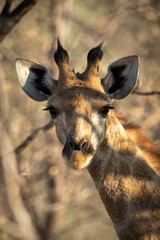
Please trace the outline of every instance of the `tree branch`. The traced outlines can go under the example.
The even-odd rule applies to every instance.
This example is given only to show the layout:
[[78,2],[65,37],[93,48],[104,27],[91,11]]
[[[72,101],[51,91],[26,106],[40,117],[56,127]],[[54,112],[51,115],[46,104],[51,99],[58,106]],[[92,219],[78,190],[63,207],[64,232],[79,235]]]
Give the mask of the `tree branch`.
[[134,94],[146,96],[151,95],[160,95],[160,91],[156,91],[146,92],[140,92],[135,90],[131,93]]
[[[49,123],[41,127],[34,130],[31,134],[31,135],[28,136],[19,146],[15,148],[13,152],[17,155],[21,153],[36,137],[42,133],[46,132],[47,131],[53,127],[54,125],[53,121],[50,121]],[[2,158],[0,155],[0,164],[2,159]],[[7,153],[7,154],[11,154],[9,153],[11,152]]]
[[20,3],[10,14],[9,12],[11,7],[12,1],[13,0],[7,0],[5,5],[0,16],[0,42],[2,42],[5,37],[12,29],[21,19],[39,0],[25,0]]
[[2,11],[1,16],[6,17],[9,15],[10,9],[12,2],[12,0],[6,0],[6,3]]
[[19,4],[15,10],[13,10],[13,11],[10,15],[11,18],[15,18],[17,19],[18,17],[20,21],[20,18],[28,12],[39,0],[24,0],[23,2]]
[[14,153],[17,155],[21,153],[36,137],[40,134],[45,132],[52,128],[54,125],[53,121],[50,121],[49,123],[41,127],[34,130],[31,134],[31,135],[28,136],[18,147],[14,149]]

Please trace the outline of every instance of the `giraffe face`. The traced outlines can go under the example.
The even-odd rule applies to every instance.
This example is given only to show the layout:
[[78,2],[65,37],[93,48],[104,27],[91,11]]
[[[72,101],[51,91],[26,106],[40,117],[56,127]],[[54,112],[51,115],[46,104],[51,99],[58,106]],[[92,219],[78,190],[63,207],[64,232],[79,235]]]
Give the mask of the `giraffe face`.
[[[80,169],[88,166],[98,149],[100,145],[104,138],[106,129],[106,118],[108,114],[109,109],[112,108],[111,105],[110,98],[104,93],[103,88],[99,86],[99,91],[93,89],[89,83],[88,88],[86,81],[79,86],[71,86],[70,88],[57,90],[56,94],[50,97],[48,101],[47,107],[55,124],[57,136],[61,142],[64,146],[62,154],[64,158],[66,163],[71,167],[75,169]],[[77,78],[77,82],[79,81]]]
[[138,56],[133,56],[125,57],[118,60],[109,65],[107,74],[104,79],[100,80],[99,73],[99,64],[103,56],[103,52],[101,49],[101,45],[90,50],[87,57],[87,69],[81,74],[76,74],[69,68],[69,59],[67,51],[63,49],[59,41],[58,43],[58,47],[54,57],[59,69],[59,76],[58,81],[53,79],[50,75],[48,69],[44,66],[35,62],[25,59],[17,59],[16,63],[16,67],[19,81],[23,89],[28,96],[37,101],[41,101],[48,100],[47,108],[55,124],[57,135],[60,141],[64,146],[62,154],[67,164],[74,169],[80,169],[89,165],[103,140],[106,132],[106,118],[109,117],[109,109],[112,108],[111,103],[113,99],[121,99],[126,97],[131,91],[135,85],[138,71]]

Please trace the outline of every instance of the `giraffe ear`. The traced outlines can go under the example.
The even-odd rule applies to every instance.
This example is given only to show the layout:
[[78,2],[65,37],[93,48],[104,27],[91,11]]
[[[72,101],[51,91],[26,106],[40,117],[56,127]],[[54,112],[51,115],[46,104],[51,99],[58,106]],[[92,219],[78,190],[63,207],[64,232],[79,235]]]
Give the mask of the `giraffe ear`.
[[57,84],[57,80],[52,79],[47,68],[44,66],[35,62],[25,59],[16,58],[16,67],[18,78],[19,81],[22,88],[27,95],[31,98],[37,101],[46,101]]
[[108,70],[107,76],[103,79],[102,80],[102,84],[104,88],[105,92],[109,94],[111,98],[120,100],[121,99],[125,98],[133,89],[136,83],[137,79],[139,63],[138,56],[133,55],[135,56],[130,56],[122,58],[114,62],[109,65]]

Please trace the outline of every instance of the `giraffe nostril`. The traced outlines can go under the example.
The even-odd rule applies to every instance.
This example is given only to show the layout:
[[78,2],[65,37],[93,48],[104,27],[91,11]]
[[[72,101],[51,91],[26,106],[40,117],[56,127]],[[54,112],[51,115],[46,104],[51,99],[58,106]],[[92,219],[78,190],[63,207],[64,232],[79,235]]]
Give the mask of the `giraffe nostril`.
[[74,144],[72,140],[70,138],[68,141],[68,145],[71,150],[73,151],[74,149]]
[[87,139],[83,139],[81,142],[81,151],[85,151],[88,147],[88,143]]

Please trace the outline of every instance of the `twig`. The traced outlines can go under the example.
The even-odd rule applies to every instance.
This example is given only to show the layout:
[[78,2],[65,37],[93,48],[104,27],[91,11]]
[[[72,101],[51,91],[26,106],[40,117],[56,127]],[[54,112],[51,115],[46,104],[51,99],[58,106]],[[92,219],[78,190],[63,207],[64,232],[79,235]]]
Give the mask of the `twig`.
[[18,147],[14,149],[14,153],[17,155],[21,153],[34,139],[36,137],[41,133],[43,133],[47,131],[54,126],[54,125],[53,121],[50,121],[49,123],[41,127],[34,130],[31,134],[31,135],[28,136]]
[[[54,125],[53,121],[50,121],[49,123],[41,127],[34,130],[31,134],[31,135],[28,136],[19,146],[15,148],[13,152],[17,155],[19,154],[32,142],[38,135],[47,131],[54,126]],[[2,159],[2,158],[0,155],[0,164]],[[9,152],[5,154],[10,154],[10,152]]]
[[135,90],[131,93],[134,94],[146,96],[151,95],[160,95],[160,91],[144,92],[140,92]]

